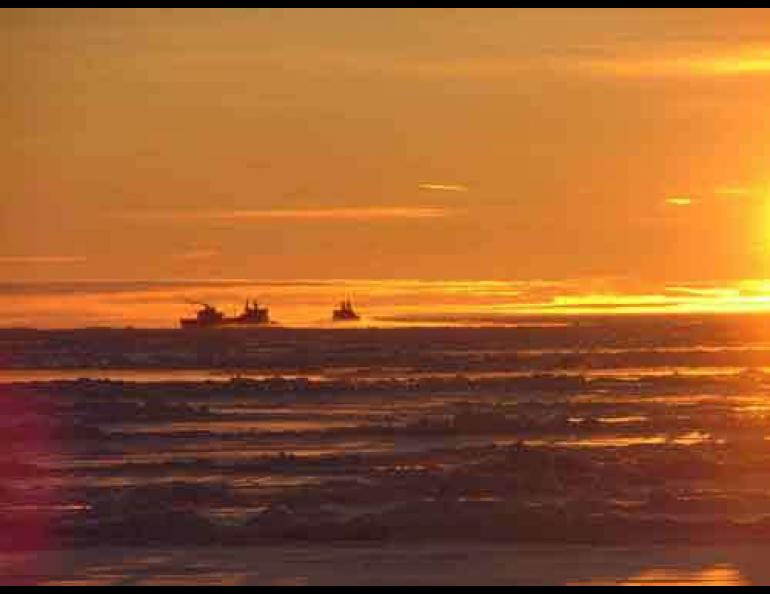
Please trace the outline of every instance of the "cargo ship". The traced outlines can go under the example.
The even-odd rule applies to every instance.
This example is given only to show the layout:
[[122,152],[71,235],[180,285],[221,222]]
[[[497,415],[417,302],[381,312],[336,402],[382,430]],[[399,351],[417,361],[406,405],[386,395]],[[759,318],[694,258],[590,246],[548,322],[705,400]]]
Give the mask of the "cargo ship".
[[201,307],[196,313],[195,318],[181,318],[179,321],[181,328],[200,328],[261,325],[268,325],[272,323],[269,317],[269,312],[267,307],[260,307],[256,300],[252,302],[248,299],[241,314],[235,316],[229,317],[214,307],[206,303],[193,303]]
[[339,303],[338,307],[332,311],[332,320],[336,322],[341,321],[356,321],[360,320],[360,316],[354,310],[350,299],[345,299]]

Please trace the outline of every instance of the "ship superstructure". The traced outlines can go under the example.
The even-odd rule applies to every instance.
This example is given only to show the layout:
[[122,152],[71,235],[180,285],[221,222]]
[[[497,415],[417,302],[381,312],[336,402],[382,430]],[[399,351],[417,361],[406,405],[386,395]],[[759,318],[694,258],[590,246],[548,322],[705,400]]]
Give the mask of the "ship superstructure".
[[356,321],[360,320],[360,316],[354,310],[350,299],[344,299],[338,305],[338,307],[333,310],[332,317],[332,321]]
[[259,325],[267,325],[271,323],[269,316],[269,311],[267,307],[260,307],[256,300],[253,301],[247,300],[241,314],[231,317],[226,316],[225,314],[214,307],[206,303],[193,303],[200,306],[194,318],[182,318],[179,320],[181,328],[202,328],[228,326]]
[[257,301],[255,299],[252,303],[247,299],[242,313],[234,318],[233,317],[233,322],[239,324],[268,324],[270,323],[268,307],[260,307]]

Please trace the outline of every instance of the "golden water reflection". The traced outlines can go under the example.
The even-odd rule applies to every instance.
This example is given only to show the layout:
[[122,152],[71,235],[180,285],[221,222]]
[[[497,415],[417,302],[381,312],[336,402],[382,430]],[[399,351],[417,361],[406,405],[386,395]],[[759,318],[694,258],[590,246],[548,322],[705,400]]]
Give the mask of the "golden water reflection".
[[748,581],[743,577],[738,569],[730,564],[718,564],[713,566],[700,569],[685,569],[664,567],[647,569],[631,577],[618,579],[602,577],[585,581],[570,582],[566,585],[591,586],[608,586],[612,585],[635,586],[740,586],[749,585]]

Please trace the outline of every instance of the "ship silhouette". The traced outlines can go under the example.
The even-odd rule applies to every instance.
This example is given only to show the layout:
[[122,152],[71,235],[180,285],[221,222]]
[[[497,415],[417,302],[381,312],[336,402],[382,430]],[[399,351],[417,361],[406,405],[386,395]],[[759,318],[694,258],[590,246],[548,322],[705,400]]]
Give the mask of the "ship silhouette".
[[206,303],[192,302],[201,307],[196,313],[195,318],[181,318],[179,321],[181,328],[202,328],[228,326],[240,326],[263,325],[271,324],[268,308],[259,306],[256,300],[252,302],[247,299],[244,308],[241,314],[235,316],[229,317],[214,307]]
[[360,320],[360,317],[354,310],[350,299],[345,299],[339,303],[338,307],[333,310],[332,317],[332,321],[356,321]]

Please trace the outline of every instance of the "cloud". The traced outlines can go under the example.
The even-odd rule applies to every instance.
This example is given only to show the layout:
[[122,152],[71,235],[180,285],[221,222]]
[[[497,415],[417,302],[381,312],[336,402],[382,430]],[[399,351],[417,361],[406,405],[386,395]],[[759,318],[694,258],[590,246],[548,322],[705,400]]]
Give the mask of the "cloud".
[[438,207],[417,206],[415,207],[359,207],[316,209],[277,209],[214,211],[154,211],[125,213],[121,216],[134,219],[178,221],[341,221],[357,222],[406,219],[434,219],[449,216],[451,211]]
[[727,77],[770,74],[770,47],[764,45],[740,48],[730,53],[719,53],[709,48],[700,48],[689,53],[673,53],[666,55],[647,57],[631,56],[587,58],[578,60],[573,63],[577,69],[597,74],[624,77]]
[[446,216],[447,211],[443,209],[434,207],[385,207],[381,208],[349,208],[278,210],[242,210],[224,214],[221,218],[230,219],[282,219],[305,220],[344,220],[359,221],[385,219],[415,219],[436,218]]
[[684,196],[673,196],[675,197],[670,197],[665,200],[667,204],[678,206],[689,206],[694,203],[694,199],[690,197]]
[[751,188],[737,187],[720,187],[715,190],[714,193],[720,196],[735,197],[739,197],[750,196],[753,192]]
[[426,183],[422,183],[418,185],[418,188],[422,190],[435,191],[460,192],[466,192],[469,190],[466,186],[458,184],[448,184]]
[[14,256],[0,256],[0,264],[69,264],[86,262],[86,258],[82,256],[68,256],[46,255],[16,255]]
[[731,50],[725,50],[715,43],[674,43],[668,42],[659,47],[648,47],[626,43],[610,43],[586,45],[566,45],[557,52],[546,49],[535,55],[509,55],[485,56],[451,60],[425,61],[413,61],[407,64],[381,64],[379,71],[389,69],[405,75],[435,78],[447,78],[471,80],[512,80],[526,73],[565,73],[626,78],[720,78],[770,75],[770,46],[763,44],[739,45]]
[[668,286],[663,290],[667,293],[682,294],[689,296],[711,298],[733,298],[741,296],[741,291],[733,287],[698,287],[676,286]]
[[194,249],[189,251],[173,255],[172,258],[181,261],[198,261],[212,258],[220,254],[219,250],[209,249]]

